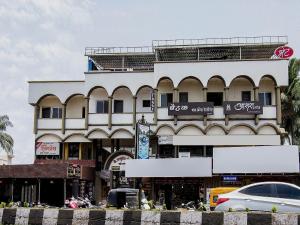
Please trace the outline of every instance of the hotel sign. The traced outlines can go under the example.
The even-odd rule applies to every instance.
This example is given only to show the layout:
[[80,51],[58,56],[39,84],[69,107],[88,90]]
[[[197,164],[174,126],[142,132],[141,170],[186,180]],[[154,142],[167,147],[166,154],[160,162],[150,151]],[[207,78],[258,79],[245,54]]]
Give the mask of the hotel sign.
[[224,109],[224,113],[225,115],[232,114],[246,114],[244,115],[253,114],[263,114],[263,106],[260,102],[252,101],[242,102],[244,101],[225,101],[223,104]]
[[36,155],[59,155],[59,143],[57,142],[37,142],[36,145]]
[[168,109],[168,113],[169,117],[171,115],[213,115],[214,111],[214,106],[212,102],[190,102],[188,103],[173,103],[169,104]]

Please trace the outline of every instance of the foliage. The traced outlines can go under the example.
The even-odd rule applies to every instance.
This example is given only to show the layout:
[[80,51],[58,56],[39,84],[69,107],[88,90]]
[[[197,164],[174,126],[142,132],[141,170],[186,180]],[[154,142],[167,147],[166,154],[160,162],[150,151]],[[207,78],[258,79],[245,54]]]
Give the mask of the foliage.
[[299,76],[300,66],[300,59],[294,58],[290,60],[288,69],[289,81],[288,87],[283,91],[281,95],[282,105],[282,124],[286,131],[288,132],[292,139],[292,144],[299,145],[300,143],[300,80]]
[[5,202],[1,202],[0,204],[0,208],[5,208],[6,207],[6,203]]
[[10,135],[5,132],[9,126],[11,127],[13,126],[11,122],[9,121],[9,117],[6,115],[2,115],[4,116],[0,116],[0,147],[8,153],[11,154],[13,153],[13,147],[14,143],[13,139]]
[[230,208],[229,207],[228,212],[233,212],[233,210],[234,209]]
[[271,210],[273,212],[271,213],[276,213],[278,211],[276,206],[273,206]]
[[246,208],[245,211],[248,212],[251,210],[248,208]]

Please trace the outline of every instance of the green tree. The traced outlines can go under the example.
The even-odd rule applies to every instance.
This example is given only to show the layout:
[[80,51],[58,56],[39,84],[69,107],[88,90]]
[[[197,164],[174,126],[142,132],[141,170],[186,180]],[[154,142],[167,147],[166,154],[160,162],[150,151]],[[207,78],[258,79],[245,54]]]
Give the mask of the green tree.
[[282,118],[283,126],[290,136],[292,140],[292,144],[299,145],[300,143],[300,80],[299,76],[300,66],[300,59],[294,58],[290,60],[288,70],[289,80],[288,87],[283,91],[281,95],[282,103]]
[[13,126],[9,119],[10,118],[6,115],[2,115],[4,116],[0,116],[0,147],[8,153],[11,154],[13,153],[13,147],[14,143],[13,139],[10,135],[5,132],[6,131],[8,126],[12,127]]

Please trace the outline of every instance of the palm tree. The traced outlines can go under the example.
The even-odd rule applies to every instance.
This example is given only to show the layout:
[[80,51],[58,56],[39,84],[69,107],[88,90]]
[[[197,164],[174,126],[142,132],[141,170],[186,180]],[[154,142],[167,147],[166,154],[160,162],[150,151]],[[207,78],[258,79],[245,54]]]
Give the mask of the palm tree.
[[283,126],[290,136],[292,140],[292,144],[300,145],[300,80],[299,76],[300,66],[300,59],[294,58],[290,60],[288,69],[289,81],[288,87],[284,91],[281,95],[282,103],[282,112]]
[[8,154],[12,154],[13,152],[13,147],[14,143],[13,139],[10,135],[5,132],[8,126],[12,127],[13,126],[11,122],[9,121],[9,117],[6,115],[2,115],[4,116],[0,116],[0,147],[8,153]]

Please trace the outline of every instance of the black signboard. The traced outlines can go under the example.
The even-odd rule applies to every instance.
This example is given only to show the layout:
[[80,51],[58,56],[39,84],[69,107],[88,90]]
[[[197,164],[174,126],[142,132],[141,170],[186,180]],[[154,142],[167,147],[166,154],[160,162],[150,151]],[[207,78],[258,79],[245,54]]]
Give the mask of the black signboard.
[[245,114],[243,115],[252,114],[263,114],[263,106],[260,102],[252,101],[225,101],[223,104],[224,110],[224,114]]
[[155,105],[155,95],[153,90],[151,93],[150,107],[152,112],[154,111]]
[[212,102],[191,102],[189,103],[173,103],[169,104],[168,109],[168,115],[213,115],[214,111],[214,106]]
[[68,167],[67,172],[67,176],[71,178],[80,178],[81,176],[81,169],[80,165],[73,164],[69,164]]

